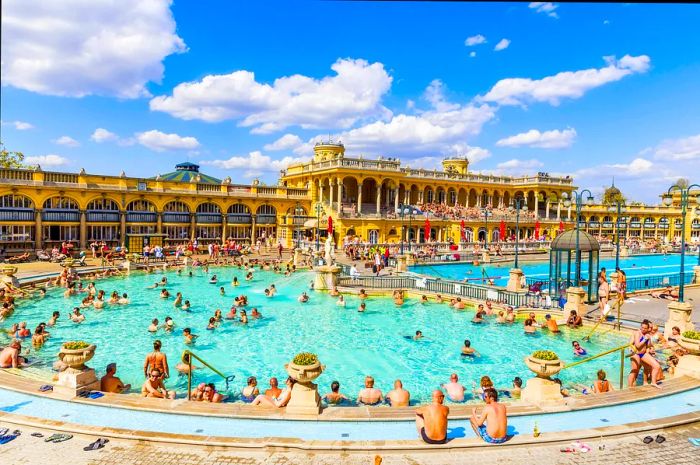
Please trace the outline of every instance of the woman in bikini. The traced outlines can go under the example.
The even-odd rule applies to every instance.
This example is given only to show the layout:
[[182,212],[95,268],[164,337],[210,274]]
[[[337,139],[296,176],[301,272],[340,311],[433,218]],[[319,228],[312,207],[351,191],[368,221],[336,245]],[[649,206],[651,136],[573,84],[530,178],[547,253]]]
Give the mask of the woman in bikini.
[[597,372],[597,379],[593,385],[594,393],[602,393],[609,392],[613,390],[613,386],[606,378],[606,372],[602,369]]
[[144,375],[147,379],[151,370],[157,370],[162,378],[169,378],[169,369],[166,355],[160,351],[162,344],[160,340],[155,340],[153,344],[154,351],[146,357],[144,365]]

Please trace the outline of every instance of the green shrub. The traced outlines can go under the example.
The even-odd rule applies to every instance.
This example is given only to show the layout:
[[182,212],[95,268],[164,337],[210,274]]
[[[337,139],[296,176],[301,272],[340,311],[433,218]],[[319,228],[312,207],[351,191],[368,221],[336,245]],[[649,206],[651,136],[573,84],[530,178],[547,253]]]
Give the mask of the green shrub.
[[318,362],[318,358],[316,354],[305,352],[303,352],[296,355],[293,360],[293,364],[304,366],[312,365]]
[[68,350],[77,350],[84,349],[92,345],[84,341],[70,341],[65,343],[64,342],[63,347]]
[[555,352],[547,350],[537,350],[532,353],[532,357],[535,358],[543,360],[550,361],[559,360],[558,356]]
[[700,341],[700,331],[694,331],[690,330],[682,333],[682,336],[688,339],[690,339]]

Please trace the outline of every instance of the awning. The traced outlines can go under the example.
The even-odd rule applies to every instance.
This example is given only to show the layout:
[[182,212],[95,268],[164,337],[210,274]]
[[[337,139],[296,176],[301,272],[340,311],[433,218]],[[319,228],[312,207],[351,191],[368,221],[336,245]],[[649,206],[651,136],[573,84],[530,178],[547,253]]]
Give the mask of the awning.
[[316,228],[318,224],[318,222],[316,218],[311,218],[313,219],[307,219],[304,224],[304,228],[309,229]]

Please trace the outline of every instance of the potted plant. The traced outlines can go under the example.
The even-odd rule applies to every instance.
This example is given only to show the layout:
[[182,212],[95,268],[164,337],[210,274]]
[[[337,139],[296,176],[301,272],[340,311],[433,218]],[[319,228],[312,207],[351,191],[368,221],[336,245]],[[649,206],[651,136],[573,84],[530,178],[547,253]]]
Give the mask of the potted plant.
[[69,341],[63,343],[57,357],[71,369],[77,371],[84,370],[86,362],[93,358],[95,352],[96,346],[84,341]]
[[564,367],[564,363],[561,361],[556,353],[548,350],[538,350],[533,352],[530,356],[525,357],[525,363],[528,368],[535,373],[537,377],[547,379],[555,375]]
[[305,352],[297,354],[290,363],[285,365],[285,369],[290,376],[297,381],[303,383],[310,383],[323,373],[325,366],[320,363],[316,354]]
[[695,355],[700,355],[700,331],[689,330],[682,333],[682,336],[679,343],[682,347],[689,351],[690,354]]

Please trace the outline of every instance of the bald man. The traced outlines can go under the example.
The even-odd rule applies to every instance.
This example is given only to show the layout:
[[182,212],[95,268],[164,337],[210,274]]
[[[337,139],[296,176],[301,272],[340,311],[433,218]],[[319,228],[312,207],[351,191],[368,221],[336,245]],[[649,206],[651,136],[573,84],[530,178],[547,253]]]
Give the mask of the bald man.
[[410,399],[410,394],[407,390],[403,389],[401,380],[397,379],[394,383],[394,389],[388,392],[386,398],[389,402],[392,407],[405,407],[409,405]]
[[416,427],[420,438],[427,444],[445,444],[446,440],[449,408],[443,405],[444,395],[439,389],[432,392],[432,404],[416,409]]

